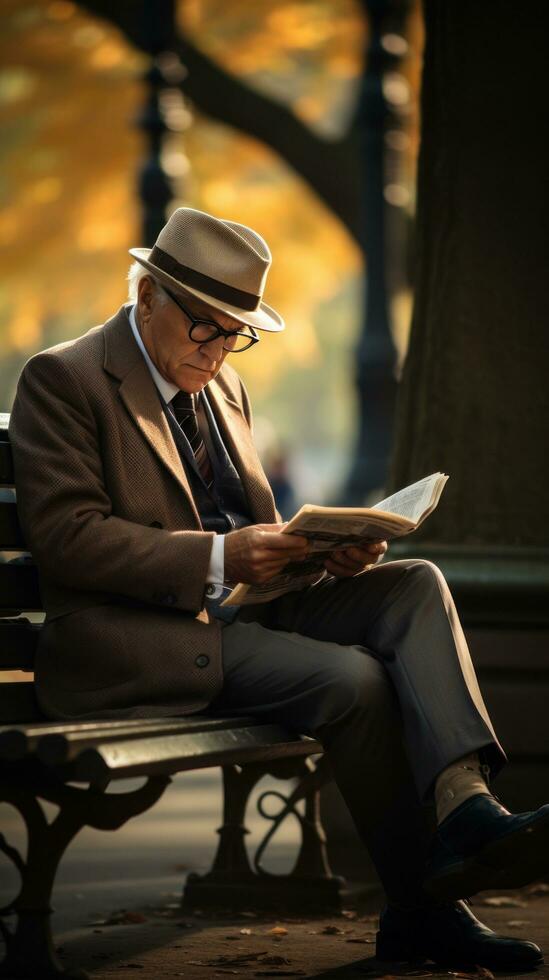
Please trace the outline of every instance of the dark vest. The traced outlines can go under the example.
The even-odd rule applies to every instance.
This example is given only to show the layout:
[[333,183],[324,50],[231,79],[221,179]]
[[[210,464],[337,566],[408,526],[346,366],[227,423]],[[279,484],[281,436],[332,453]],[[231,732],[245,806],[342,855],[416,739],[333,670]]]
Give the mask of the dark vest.
[[[224,534],[234,529],[250,525],[253,520],[241,480],[225,446],[205,391],[199,394],[199,424],[204,419],[205,427],[202,433],[209,453],[214,475],[213,485],[209,490],[202,478],[189,442],[176,420],[172,411],[159,392],[159,396],[191,488],[204,530]],[[231,590],[225,588],[223,594],[209,597],[207,589],[206,604],[217,617],[230,622],[236,615],[238,607],[220,609],[219,604]]]
[[224,444],[206,395],[203,391],[199,397],[204,410],[207,426],[207,432],[203,433],[214,473],[214,482],[212,487],[208,490],[201,476],[193,453],[187,438],[181,429],[167,403],[162,399],[164,410],[190,485],[204,530],[222,533],[251,524],[252,518],[241,480]]

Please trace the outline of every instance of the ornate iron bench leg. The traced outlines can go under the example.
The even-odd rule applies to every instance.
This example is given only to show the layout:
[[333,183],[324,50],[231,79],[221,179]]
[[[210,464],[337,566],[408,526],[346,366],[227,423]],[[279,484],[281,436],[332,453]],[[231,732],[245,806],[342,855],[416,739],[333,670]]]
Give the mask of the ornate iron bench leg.
[[[0,966],[0,977],[48,980],[62,977],[66,980],[81,980],[87,976],[84,972],[66,970],[57,957],[51,934],[51,894],[59,861],[68,845],[81,828],[86,825],[99,829],[116,829],[133,816],[145,811],[161,796],[170,780],[165,777],[154,777],[136,791],[122,794],[108,794],[91,786],[86,789],[65,785],[43,767],[32,764],[3,774],[0,789],[0,801],[10,804],[18,810],[27,828],[28,842],[26,859],[0,835],[0,850],[10,859],[21,875],[21,889],[16,899],[0,911],[0,916],[16,915],[15,929],[10,930],[0,917],[0,928],[6,944],[6,955]],[[49,825],[38,798],[58,805],[59,811]]]
[[[223,824],[218,830],[219,844],[211,870],[205,876],[193,873],[188,876],[183,893],[183,904],[187,907],[220,906],[234,908],[270,909],[282,906],[286,909],[334,910],[341,908],[341,897],[344,880],[332,874],[327,860],[325,835],[319,818],[319,789],[331,776],[326,759],[322,758],[316,765],[309,759],[289,759],[238,766],[223,766],[224,801]],[[249,796],[256,784],[267,773],[282,779],[297,778],[297,785],[287,797],[276,790],[261,794],[257,804],[260,814],[272,823],[258,847],[251,867],[245,845],[246,828],[245,817]],[[271,874],[262,868],[261,859],[269,843],[284,820],[291,815],[299,821],[302,838],[296,863],[290,874]],[[283,804],[275,815],[267,813],[264,802],[270,797]],[[305,811],[302,815],[297,807],[299,800],[305,800]]]

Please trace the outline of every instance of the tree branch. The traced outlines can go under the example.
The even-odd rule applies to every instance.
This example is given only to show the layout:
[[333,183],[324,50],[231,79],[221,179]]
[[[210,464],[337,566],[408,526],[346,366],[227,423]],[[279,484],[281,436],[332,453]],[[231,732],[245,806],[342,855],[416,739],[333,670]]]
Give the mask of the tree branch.
[[[338,141],[332,141],[319,137],[282,104],[260,93],[226,71],[200,50],[186,37],[179,35],[173,39],[173,45],[188,73],[181,82],[181,88],[198,109],[207,115],[263,142],[281,156],[310,186],[343,223],[359,244],[363,245],[360,199],[360,173],[354,128]],[[133,3],[129,0],[112,4],[111,0],[78,0],[80,5],[117,26],[134,46],[149,53],[149,45]]]

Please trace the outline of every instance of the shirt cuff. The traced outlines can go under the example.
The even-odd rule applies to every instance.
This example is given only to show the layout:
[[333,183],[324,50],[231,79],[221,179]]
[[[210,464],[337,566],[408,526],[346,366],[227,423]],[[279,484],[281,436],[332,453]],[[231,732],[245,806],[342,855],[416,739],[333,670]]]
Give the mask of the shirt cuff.
[[206,583],[212,583],[223,584],[224,580],[224,535],[216,534],[213,541],[208,572],[206,578]]

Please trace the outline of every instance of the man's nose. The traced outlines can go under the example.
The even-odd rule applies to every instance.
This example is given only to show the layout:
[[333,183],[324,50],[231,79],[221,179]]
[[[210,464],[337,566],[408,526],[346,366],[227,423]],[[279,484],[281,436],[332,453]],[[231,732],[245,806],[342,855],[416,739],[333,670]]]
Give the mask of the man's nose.
[[223,347],[225,338],[221,335],[201,347],[202,352],[212,360],[219,360],[223,353]]

